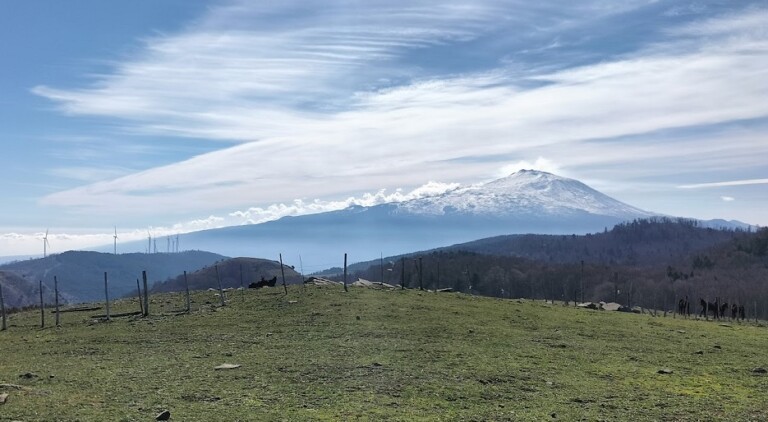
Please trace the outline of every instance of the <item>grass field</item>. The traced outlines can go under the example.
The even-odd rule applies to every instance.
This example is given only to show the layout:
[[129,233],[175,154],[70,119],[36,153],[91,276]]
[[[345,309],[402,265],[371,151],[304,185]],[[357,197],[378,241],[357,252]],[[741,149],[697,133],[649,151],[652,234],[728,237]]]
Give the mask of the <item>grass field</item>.
[[[290,287],[287,297],[279,288],[230,293],[228,306],[219,309],[212,291],[194,294],[192,314],[174,315],[171,310],[183,307],[183,295],[173,294],[153,296],[150,318],[120,318],[101,323],[88,317],[95,312],[62,314],[62,328],[39,329],[39,311],[11,315],[7,332],[0,332],[0,382],[24,387],[0,387],[0,393],[9,393],[7,403],[0,406],[0,421],[148,421],[167,408],[176,421],[330,420],[526,420],[647,421],[670,420],[768,420],[768,375],[753,373],[755,367],[768,367],[768,332],[765,327],[736,323],[727,324],[577,309],[537,302],[473,297],[468,295],[352,288],[348,294],[335,287]],[[113,312],[138,310],[137,301],[124,301],[113,305]],[[242,365],[237,369],[213,370],[223,362]],[[659,369],[670,369],[672,374],[658,374]]]

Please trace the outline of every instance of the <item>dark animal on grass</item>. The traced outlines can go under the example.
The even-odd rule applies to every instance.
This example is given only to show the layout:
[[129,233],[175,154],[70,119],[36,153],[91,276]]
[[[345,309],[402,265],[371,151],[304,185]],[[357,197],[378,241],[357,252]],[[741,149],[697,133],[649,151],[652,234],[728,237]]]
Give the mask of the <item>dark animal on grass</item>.
[[277,277],[275,275],[272,279],[268,280],[265,280],[263,276],[262,276],[260,281],[250,283],[248,287],[256,289],[264,287],[273,287],[275,286],[277,281]]
[[688,300],[687,295],[685,299],[681,298],[678,303],[678,314],[681,315],[688,317],[690,313],[690,309]]
[[719,317],[725,319],[727,314],[727,309],[728,311],[729,306],[727,302],[726,302],[719,306]]
[[708,317],[708,312],[712,312],[713,318],[717,319],[719,316],[719,311],[718,300],[714,303],[705,301],[704,299],[700,299],[701,310],[698,317]]

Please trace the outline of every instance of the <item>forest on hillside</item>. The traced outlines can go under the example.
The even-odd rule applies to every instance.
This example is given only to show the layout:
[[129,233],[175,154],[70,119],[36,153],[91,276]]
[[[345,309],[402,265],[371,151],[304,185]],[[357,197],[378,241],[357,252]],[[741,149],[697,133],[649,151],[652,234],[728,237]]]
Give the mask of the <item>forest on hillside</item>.
[[529,245],[529,257],[511,256],[513,248],[502,248],[499,237],[437,250],[391,258],[370,264],[364,269],[350,272],[352,280],[357,277],[394,284],[404,283],[406,287],[430,289],[448,288],[467,293],[508,298],[526,298],[568,301],[615,301],[625,305],[670,311],[679,299],[687,296],[692,304],[692,312],[698,312],[698,298],[743,304],[762,318],[768,318],[768,229],[753,231],[703,229],[689,220],[654,219],[626,223],[604,233],[584,236],[515,236],[514,242]]

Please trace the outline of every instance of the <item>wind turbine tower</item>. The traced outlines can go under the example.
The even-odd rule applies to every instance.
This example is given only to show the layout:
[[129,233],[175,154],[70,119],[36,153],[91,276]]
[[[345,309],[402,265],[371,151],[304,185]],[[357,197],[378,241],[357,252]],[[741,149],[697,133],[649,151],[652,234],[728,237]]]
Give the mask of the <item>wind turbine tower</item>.
[[113,238],[114,242],[114,254],[117,255],[116,245],[117,243],[118,237],[116,229],[116,226],[115,226]]
[[48,239],[48,235],[49,231],[47,228],[46,231],[44,238],[43,236],[44,250],[44,258],[47,257],[47,249],[49,245]]
[[148,243],[147,254],[151,253],[153,251],[151,250],[152,244],[152,239],[151,232],[148,231]]

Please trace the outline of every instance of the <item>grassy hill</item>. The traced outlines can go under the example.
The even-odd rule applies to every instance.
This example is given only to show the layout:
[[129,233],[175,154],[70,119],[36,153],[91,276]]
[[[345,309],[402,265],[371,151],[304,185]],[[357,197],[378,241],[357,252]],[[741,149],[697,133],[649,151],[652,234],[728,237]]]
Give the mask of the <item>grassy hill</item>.
[[[232,293],[228,307],[219,308],[213,292],[194,293],[192,314],[177,314],[171,311],[183,307],[183,294],[164,294],[152,296],[152,316],[99,322],[82,313],[62,314],[62,329],[38,329],[38,312],[12,314],[8,331],[0,332],[0,384],[13,383],[22,388],[0,387],[0,393],[10,393],[7,403],[0,406],[0,420],[149,420],[166,408],[179,421],[242,420],[663,420],[765,420],[768,416],[768,375],[753,372],[756,367],[768,367],[766,328],[740,323],[718,323],[586,310],[536,302],[410,291],[376,291],[357,287],[344,294],[339,287],[291,286],[286,297],[278,287]],[[138,309],[136,301],[126,300],[116,305],[116,311]],[[243,365],[235,370],[214,370],[222,363]]]

